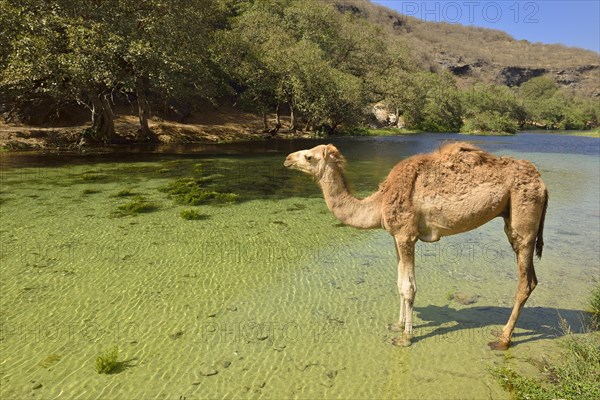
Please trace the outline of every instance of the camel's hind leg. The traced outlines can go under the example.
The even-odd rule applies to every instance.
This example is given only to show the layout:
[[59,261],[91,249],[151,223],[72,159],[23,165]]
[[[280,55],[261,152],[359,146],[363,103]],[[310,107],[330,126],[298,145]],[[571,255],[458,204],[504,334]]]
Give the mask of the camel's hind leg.
[[519,281],[514,306],[508,321],[502,330],[497,341],[491,342],[488,344],[492,349],[503,350],[507,349],[510,344],[513,331],[520,314],[521,310],[537,284],[537,279],[533,263],[533,258],[540,219],[542,214],[541,207],[537,207],[520,208],[521,211],[517,213],[511,211],[511,215],[505,217],[505,231],[510,242],[517,256],[517,261],[519,272]]

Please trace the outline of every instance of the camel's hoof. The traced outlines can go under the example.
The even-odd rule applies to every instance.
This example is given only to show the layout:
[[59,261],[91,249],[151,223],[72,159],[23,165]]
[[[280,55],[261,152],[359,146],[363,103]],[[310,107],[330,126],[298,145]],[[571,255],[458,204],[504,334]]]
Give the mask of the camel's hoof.
[[388,330],[394,332],[400,332],[404,331],[404,327],[402,326],[398,323],[393,323],[388,325]]
[[506,342],[501,340],[496,340],[498,341],[489,342],[488,345],[489,346],[491,350],[506,350],[508,349],[510,345],[510,341]]
[[397,337],[392,339],[392,343],[394,346],[403,347],[409,347],[412,343],[410,339],[403,337]]

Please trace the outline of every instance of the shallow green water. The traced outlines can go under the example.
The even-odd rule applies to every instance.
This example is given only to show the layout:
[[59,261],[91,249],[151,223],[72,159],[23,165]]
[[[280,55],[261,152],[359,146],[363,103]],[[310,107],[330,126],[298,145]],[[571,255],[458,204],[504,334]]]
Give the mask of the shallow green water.
[[[328,211],[316,185],[305,175],[282,168],[286,153],[318,142],[281,142],[264,148],[232,146],[202,152],[190,147],[185,154],[133,154],[61,158],[2,154],[0,199],[1,223],[0,382],[1,398],[299,398],[503,398],[507,396],[486,370],[503,359],[504,354],[487,350],[491,330],[506,323],[516,287],[516,265],[499,219],[465,234],[417,246],[416,342],[409,348],[393,348],[387,325],[397,319],[396,262],[392,239],[383,231],[362,231],[340,226]],[[558,313],[577,328],[589,294],[600,271],[600,165],[597,139],[538,135],[522,135],[508,138],[479,138],[483,147],[495,153],[529,159],[537,164],[550,191],[543,259],[535,265],[540,282],[520,317],[510,354],[519,360],[558,353]],[[349,159],[348,178],[359,195],[371,193],[396,162],[413,153],[432,150],[451,135],[423,135],[393,138],[345,139],[334,142]],[[240,194],[237,204],[181,206],[159,188],[180,178],[212,176],[212,189]],[[126,188],[156,204],[156,210],[133,216],[120,216],[117,208],[133,199],[115,195]],[[94,371],[95,356],[118,344],[122,363],[115,374],[101,375]],[[181,209],[197,208],[205,218],[190,222],[179,217]],[[465,306],[447,298],[457,291],[477,302]]]

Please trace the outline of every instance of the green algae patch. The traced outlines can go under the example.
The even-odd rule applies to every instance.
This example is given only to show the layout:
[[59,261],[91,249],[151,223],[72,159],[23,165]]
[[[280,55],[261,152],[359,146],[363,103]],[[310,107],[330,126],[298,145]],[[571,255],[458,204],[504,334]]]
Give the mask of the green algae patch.
[[56,354],[50,354],[42,360],[40,361],[38,365],[43,368],[47,368],[46,369],[50,367],[57,362],[61,360],[61,356]]
[[204,204],[227,204],[236,202],[240,197],[234,193],[223,193],[203,186],[208,182],[214,180],[217,176],[212,176],[197,178],[185,178],[179,179],[164,186],[158,189],[162,192],[169,194],[178,204],[194,206]]
[[119,349],[116,345],[115,347],[97,356],[95,360],[95,369],[97,373],[102,374],[108,374],[114,371],[118,364]]
[[110,179],[109,175],[105,173],[95,172],[86,172],[81,175],[81,179],[85,182],[99,182],[106,181]]
[[137,196],[129,202],[118,206],[117,214],[122,216],[129,215],[133,215],[155,211],[158,207],[156,203],[152,202],[141,196]]
[[204,214],[197,210],[193,209],[184,209],[180,211],[180,217],[186,220],[203,220],[208,219],[208,215]]
[[85,189],[80,193],[83,195],[88,195],[100,193],[102,191],[95,189]]
[[122,190],[121,190],[112,196],[113,197],[128,197],[137,195],[132,191],[134,190],[131,189],[124,189]]

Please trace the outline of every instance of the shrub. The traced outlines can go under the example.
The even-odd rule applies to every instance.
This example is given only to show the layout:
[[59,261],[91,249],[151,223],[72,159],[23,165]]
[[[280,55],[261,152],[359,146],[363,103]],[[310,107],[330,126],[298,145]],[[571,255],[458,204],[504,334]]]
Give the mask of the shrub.
[[467,119],[461,131],[465,133],[507,133],[514,134],[518,129],[518,123],[509,117],[495,112],[483,112],[473,116],[472,118]]

